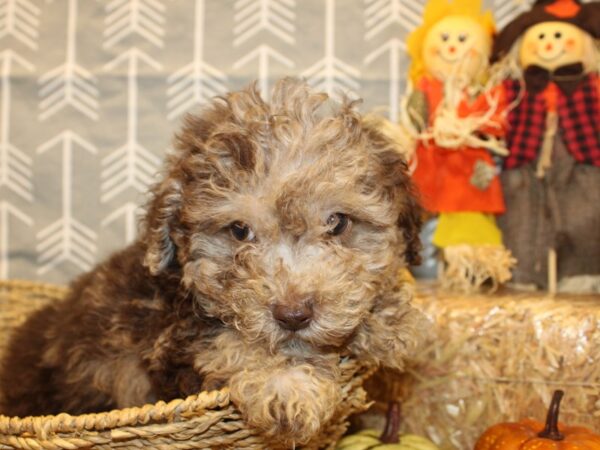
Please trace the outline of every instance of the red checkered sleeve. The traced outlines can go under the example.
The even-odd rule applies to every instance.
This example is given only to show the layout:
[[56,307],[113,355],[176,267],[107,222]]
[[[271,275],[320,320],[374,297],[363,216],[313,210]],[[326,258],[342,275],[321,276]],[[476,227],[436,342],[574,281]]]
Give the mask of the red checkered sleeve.
[[541,94],[533,95],[525,91],[521,93],[524,88],[518,80],[507,80],[504,84],[509,104],[520,98],[519,103],[509,112],[508,119],[507,144],[510,154],[504,161],[504,168],[509,169],[518,167],[536,159],[543,140],[546,113],[544,101]]
[[596,75],[589,75],[571,96],[560,94],[558,108],[562,133],[566,145],[572,155],[579,163],[600,166],[600,101],[598,89],[598,79]]

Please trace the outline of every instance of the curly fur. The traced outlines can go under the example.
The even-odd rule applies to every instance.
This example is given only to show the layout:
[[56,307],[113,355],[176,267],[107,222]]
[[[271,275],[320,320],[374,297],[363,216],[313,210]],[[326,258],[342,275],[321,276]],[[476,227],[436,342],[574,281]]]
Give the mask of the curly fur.
[[[397,273],[408,262],[418,261],[420,209],[409,179],[405,160],[386,136],[362,118],[349,100],[329,112],[326,94],[313,93],[303,82],[287,78],[275,86],[270,103],[264,102],[254,87],[219,98],[200,114],[188,117],[176,140],[176,151],[167,158],[163,180],[154,187],[138,241],[75,281],[69,297],[34,314],[14,335],[2,365],[0,389],[4,394],[3,414],[24,416],[65,412],[82,413],[175,398],[228,385],[233,399],[249,422],[273,436],[298,443],[306,442],[331,416],[341,396],[338,368],[339,358],[350,354],[398,369],[419,338],[420,315],[409,305],[410,294],[398,283]],[[315,314],[308,327],[294,332],[281,327],[272,315],[273,305],[292,305],[309,297]],[[339,211],[351,217],[351,227],[340,236],[327,235],[326,218]],[[230,225],[237,220],[251,225],[257,239],[239,243],[231,234]]]

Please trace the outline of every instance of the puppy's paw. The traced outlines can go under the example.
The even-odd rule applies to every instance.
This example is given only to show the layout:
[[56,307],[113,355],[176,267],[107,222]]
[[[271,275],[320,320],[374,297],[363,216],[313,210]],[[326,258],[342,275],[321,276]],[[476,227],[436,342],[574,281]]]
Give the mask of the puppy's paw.
[[269,436],[290,444],[304,444],[316,435],[320,429],[332,416],[340,400],[340,392],[336,383],[322,374],[318,374],[311,365],[298,366],[271,370],[246,372],[236,375],[231,381],[231,396],[251,426],[261,429]]

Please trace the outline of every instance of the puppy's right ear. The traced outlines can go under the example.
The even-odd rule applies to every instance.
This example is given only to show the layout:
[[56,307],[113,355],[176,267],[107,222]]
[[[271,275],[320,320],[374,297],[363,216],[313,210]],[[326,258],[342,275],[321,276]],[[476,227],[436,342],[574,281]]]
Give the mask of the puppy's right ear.
[[143,239],[147,245],[144,263],[152,275],[157,275],[170,265],[175,257],[176,247],[173,240],[174,226],[178,217],[181,204],[181,184],[175,179],[167,177],[164,181],[155,186],[152,199],[149,204],[144,222],[144,228]]

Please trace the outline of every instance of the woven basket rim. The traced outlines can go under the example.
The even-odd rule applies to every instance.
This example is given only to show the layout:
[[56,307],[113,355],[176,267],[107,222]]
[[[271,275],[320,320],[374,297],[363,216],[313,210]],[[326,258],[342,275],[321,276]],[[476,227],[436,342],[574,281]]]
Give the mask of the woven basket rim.
[[110,411],[77,415],[72,415],[65,413],[54,415],[19,417],[12,417],[0,415],[0,433],[13,434],[19,434],[28,432],[37,434],[41,432],[66,433],[79,430],[92,431],[101,431],[121,427],[178,421],[181,417],[193,415],[208,410],[222,409],[230,405],[229,388],[213,391],[205,391],[189,396],[184,399],[175,399],[168,402],[162,401],[137,407],[114,409]]

